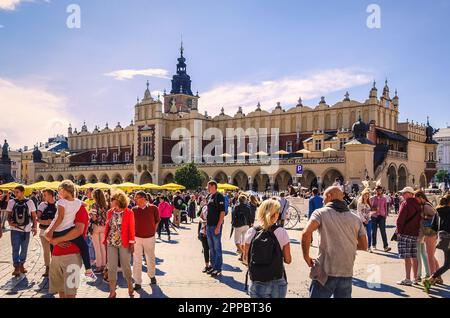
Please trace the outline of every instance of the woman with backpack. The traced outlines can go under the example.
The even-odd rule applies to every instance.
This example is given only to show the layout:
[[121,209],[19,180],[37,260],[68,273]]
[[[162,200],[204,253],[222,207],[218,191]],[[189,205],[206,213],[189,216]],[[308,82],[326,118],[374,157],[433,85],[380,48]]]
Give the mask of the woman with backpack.
[[256,219],[259,226],[250,228],[245,236],[244,257],[244,264],[248,264],[248,271],[247,275],[250,277],[249,294],[251,298],[285,298],[287,293],[287,281],[284,268],[284,263],[291,264],[292,260],[290,249],[290,239],[286,230],[276,225],[278,220],[281,206],[278,199],[274,198],[263,201],[257,211]]
[[421,283],[422,265],[425,269],[425,277],[427,278],[439,268],[438,262],[435,256],[437,237],[437,233],[431,227],[434,216],[437,212],[428,199],[423,191],[416,191],[415,194],[416,199],[422,208],[422,212],[421,214],[422,220],[420,226],[418,242],[418,253],[417,257],[418,263],[418,273],[414,283]]
[[450,269],[450,195],[448,194],[441,198],[439,206],[437,208],[437,212],[434,217],[432,223],[432,229],[438,233],[438,242],[436,247],[443,250],[445,258],[444,265],[437,270],[432,276],[432,277],[424,281],[425,291],[429,292],[430,287],[436,284],[443,284],[443,281],[441,277],[446,271]]
[[251,224],[250,222],[251,214],[250,207],[247,202],[247,198],[245,195],[241,194],[238,199],[238,204],[234,208],[232,212],[232,224],[234,231],[234,239],[239,255],[239,261],[243,261],[243,256],[244,242],[245,236]]

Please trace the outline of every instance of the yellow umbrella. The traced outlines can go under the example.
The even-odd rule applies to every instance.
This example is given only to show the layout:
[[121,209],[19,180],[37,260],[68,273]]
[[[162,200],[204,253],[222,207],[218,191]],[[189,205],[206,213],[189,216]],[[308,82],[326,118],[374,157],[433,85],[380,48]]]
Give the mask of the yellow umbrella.
[[43,190],[51,187],[52,186],[51,182],[43,181],[41,181],[27,186],[26,187],[33,190]]
[[84,185],[78,188],[81,190],[86,190],[90,188],[97,189],[105,190],[110,189],[111,189],[111,186],[105,183],[104,183],[98,182],[100,183],[89,183]]
[[306,149],[303,149],[298,151],[295,153],[300,154],[309,154],[312,152]]
[[234,185],[223,183],[219,183],[218,185],[218,189],[229,190],[237,190],[240,188]]
[[161,189],[172,191],[181,190],[185,190],[186,188],[184,186],[176,184],[177,183],[168,183],[170,184],[166,184],[162,186],[161,185]]
[[146,183],[148,184],[143,184],[142,187],[144,187],[145,190],[162,190],[162,187],[152,183]]
[[13,190],[15,187],[20,185],[21,184],[14,182],[10,182],[12,183],[8,183],[6,184],[0,185],[0,190]]
[[60,181],[53,181],[55,182],[50,182],[50,186],[48,188],[52,190],[58,190],[61,183]]
[[145,189],[143,186],[135,184],[130,182],[125,182],[127,183],[124,183],[116,185],[112,185],[113,188],[117,188],[127,192],[130,192],[136,190],[143,190]]

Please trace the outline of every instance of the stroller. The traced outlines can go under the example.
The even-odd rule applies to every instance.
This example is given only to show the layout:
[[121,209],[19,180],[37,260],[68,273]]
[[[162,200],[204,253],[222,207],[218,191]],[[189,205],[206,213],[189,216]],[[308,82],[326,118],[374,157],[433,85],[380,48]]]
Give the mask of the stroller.
[[180,219],[180,223],[183,223],[188,224],[188,214],[186,210],[182,210],[181,212]]

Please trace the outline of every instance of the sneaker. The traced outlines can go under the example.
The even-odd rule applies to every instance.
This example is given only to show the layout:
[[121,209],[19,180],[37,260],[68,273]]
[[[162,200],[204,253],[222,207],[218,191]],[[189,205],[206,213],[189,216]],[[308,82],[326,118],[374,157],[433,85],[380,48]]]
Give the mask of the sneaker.
[[151,280],[151,285],[156,285],[157,283],[156,277],[152,277]]
[[137,291],[142,289],[142,286],[139,284],[135,284],[134,286],[134,290]]
[[210,275],[211,274],[214,272],[214,269],[211,267],[206,273]]
[[373,249],[370,247],[369,246],[368,251],[369,253],[373,253]]
[[390,247],[386,247],[385,249],[384,247],[384,252],[388,252],[392,250],[391,249]]
[[413,280],[413,284],[416,285],[420,285],[422,283],[422,279],[421,278],[417,278]]
[[95,279],[96,281],[97,277],[93,271],[91,270],[87,270],[85,273],[85,277],[86,277],[94,281]]
[[202,271],[202,273],[206,273],[213,268],[209,267],[211,266],[206,266]]
[[444,283],[443,279],[441,278],[443,277],[438,277],[435,279],[435,283],[439,285],[443,285]]
[[396,283],[399,285],[408,286],[412,286],[413,284],[413,282],[412,281],[408,279],[403,279],[405,280],[399,281]]
[[219,270],[215,270],[211,273],[211,277],[217,277],[222,275],[222,272]]

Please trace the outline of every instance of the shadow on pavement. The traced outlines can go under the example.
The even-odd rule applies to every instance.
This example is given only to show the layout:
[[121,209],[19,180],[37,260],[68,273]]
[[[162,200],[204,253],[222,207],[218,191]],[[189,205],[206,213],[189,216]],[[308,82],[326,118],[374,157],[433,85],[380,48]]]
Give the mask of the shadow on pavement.
[[353,278],[353,284],[354,286],[366,289],[377,292],[387,292],[398,296],[407,298],[411,297],[405,293],[405,291],[396,287],[384,284],[380,284],[378,289],[374,286],[372,289],[367,282],[357,278]]
[[222,283],[235,290],[245,292],[245,284],[241,282],[235,280],[234,277],[228,276],[218,276],[220,277],[215,278]]
[[391,252],[376,252],[374,249],[373,254],[386,257],[398,260],[399,259],[398,254]]
[[222,270],[224,271],[233,272],[242,272],[242,269],[238,267],[234,267],[230,265],[226,264],[223,264]]
[[225,250],[223,250],[222,253],[226,255],[230,255],[237,256],[237,253]]

